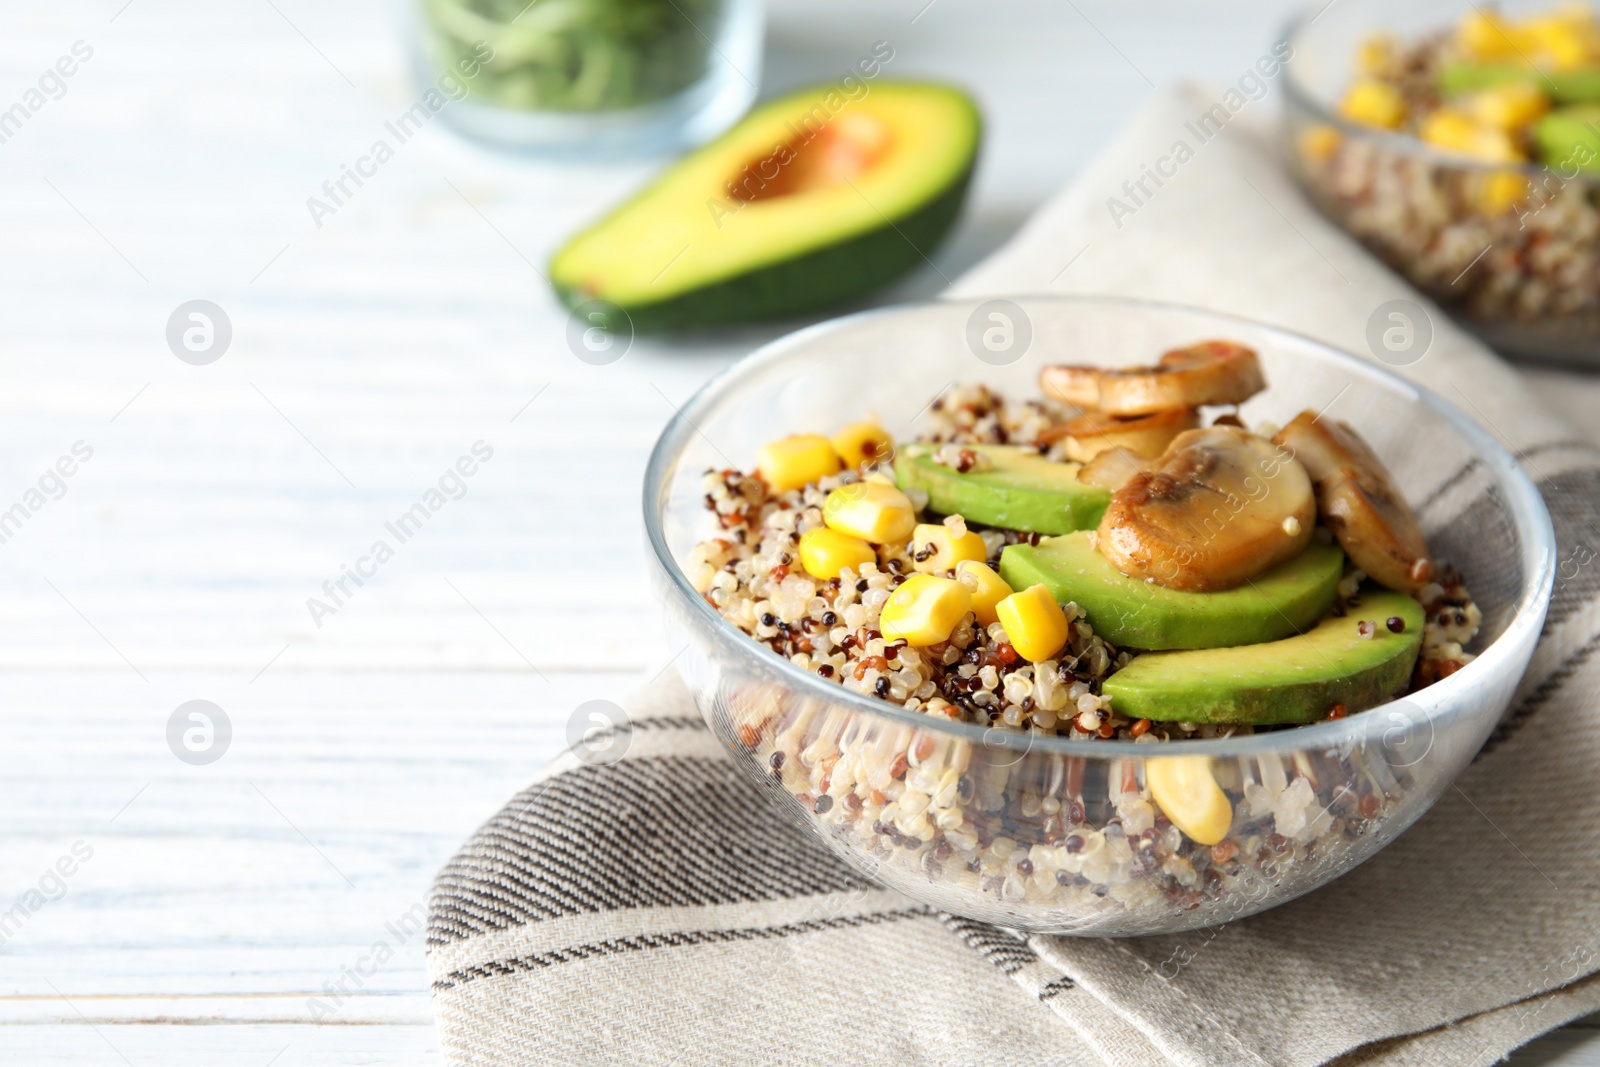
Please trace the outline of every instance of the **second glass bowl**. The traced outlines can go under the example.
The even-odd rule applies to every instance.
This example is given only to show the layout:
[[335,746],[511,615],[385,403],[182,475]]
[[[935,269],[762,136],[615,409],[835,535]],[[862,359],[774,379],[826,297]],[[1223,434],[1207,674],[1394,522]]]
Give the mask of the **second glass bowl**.
[[[1415,137],[1349,122],[1338,114],[1337,102],[1356,76],[1356,58],[1365,39],[1384,31],[1409,41],[1451,29],[1473,6],[1456,0],[1425,0],[1399,5],[1383,0],[1345,0],[1331,6],[1318,1],[1288,28],[1286,36],[1294,52],[1286,66],[1285,151],[1296,178],[1323,211],[1497,350],[1514,356],[1600,368],[1600,178],[1572,167],[1482,162],[1439,151]],[[1547,10],[1552,0],[1516,0],[1496,7],[1511,16]]]

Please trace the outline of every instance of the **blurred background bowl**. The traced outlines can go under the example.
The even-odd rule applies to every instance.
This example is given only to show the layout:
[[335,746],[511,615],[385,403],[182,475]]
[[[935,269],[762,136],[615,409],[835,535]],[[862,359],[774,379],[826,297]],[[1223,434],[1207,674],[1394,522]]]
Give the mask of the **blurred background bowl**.
[[[1007,301],[948,301],[868,312],[812,327],[776,341],[713,380],[668,424],[652,455],[645,484],[645,520],[680,670],[704,716],[738,762],[771,798],[857,867],[895,890],[956,914],[1022,929],[1092,935],[1136,935],[1180,930],[1230,920],[1282,903],[1331,880],[1376,853],[1423,814],[1476,753],[1505,710],[1540,632],[1553,577],[1554,541],[1542,500],[1510,456],[1470,420],[1442,400],[1349,355],[1297,335],[1206,311],[1108,298],[1017,298]],[[1110,365],[1145,363],[1164,349],[1219,336],[1257,348],[1271,387],[1242,408],[1247,422],[1284,421],[1308,406],[1353,423],[1386,460],[1422,519],[1436,554],[1460,566],[1484,616],[1472,664],[1408,698],[1340,720],[1243,737],[1175,743],[1076,742],[924,716],[844,689],[776,656],[718,615],[685,577],[684,564],[696,542],[711,535],[701,479],[707,468],[751,468],[759,445],[789,432],[823,431],[875,414],[898,440],[916,436],[933,400],[954,382],[981,381],[1017,398],[1033,395],[1039,366],[1070,357]],[[1211,776],[1233,810],[1228,837],[1212,848],[1190,842],[1151,801],[1150,770]],[[980,339],[998,313],[1011,333],[1010,350],[993,352]]]
[[[1321,210],[1497,350],[1510,356],[1600,368],[1600,180],[1536,163],[1490,163],[1441,152],[1414,136],[1350,122],[1339,115],[1337,104],[1356,76],[1360,45],[1375,33],[1388,32],[1407,42],[1453,30],[1475,7],[1455,0],[1420,0],[1404,4],[1371,0],[1317,1],[1284,31],[1294,51],[1285,78],[1284,152],[1294,174]],[[1510,17],[1549,11],[1550,0],[1514,0],[1495,9]]]

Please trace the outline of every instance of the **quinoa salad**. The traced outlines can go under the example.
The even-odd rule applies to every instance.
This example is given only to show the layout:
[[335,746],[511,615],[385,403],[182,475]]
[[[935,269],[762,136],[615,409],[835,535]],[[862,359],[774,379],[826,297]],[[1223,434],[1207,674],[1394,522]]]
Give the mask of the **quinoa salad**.
[[[1600,208],[1593,182],[1600,169],[1600,26],[1592,7],[1570,3],[1521,20],[1475,6],[1456,25],[1411,40],[1380,32],[1365,41],[1355,59],[1356,72],[1336,109],[1341,120],[1379,132],[1378,136],[1358,137],[1291,108],[1293,155],[1299,176],[1323,210],[1428,293],[1482,323],[1514,323],[1525,336],[1542,336],[1556,349],[1600,337]],[[1410,151],[1387,134],[1414,138],[1427,153]]]
[[[1236,405],[1266,386],[1254,351],[1229,341],[1208,341],[1170,352],[1148,368],[1046,367],[1039,397],[1006,398],[980,383],[948,387],[916,440],[896,442],[874,421],[777,440],[762,450],[755,471],[710,470],[703,479],[710,535],[692,550],[685,573],[712,608],[751,639],[818,678],[917,714],[971,723],[1013,738],[1021,753],[1035,737],[1157,745],[1281,730],[1353,715],[1449,676],[1466,664],[1481,617],[1458,572],[1430,555],[1415,518],[1381,462],[1351,427],[1308,411],[1283,426],[1243,426]],[[1354,752],[1210,761],[983,763],[967,744],[935,732],[871,729],[843,706],[754,692],[734,717],[740,748],[841,843],[882,865],[1014,903],[1044,903],[1083,913],[1150,902],[1193,908],[1285,879],[1285,862],[1305,878],[1362,835],[1405,788],[1405,774]],[[1230,689],[1212,676],[1250,679]]]

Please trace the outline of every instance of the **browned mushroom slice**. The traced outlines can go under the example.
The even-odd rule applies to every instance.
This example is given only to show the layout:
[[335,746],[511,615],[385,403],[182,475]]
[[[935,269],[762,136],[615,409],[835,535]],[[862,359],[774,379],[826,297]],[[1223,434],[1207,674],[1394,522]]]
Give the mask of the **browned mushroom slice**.
[[1105,489],[1113,493],[1120,489],[1138,473],[1154,465],[1153,461],[1141,457],[1124,448],[1111,448],[1101,452],[1079,469],[1077,476],[1078,481]]
[[1193,409],[1174,409],[1140,417],[1124,419],[1092,412],[1052,428],[1039,435],[1042,442],[1063,441],[1067,458],[1077,462],[1088,462],[1101,453],[1112,448],[1124,448],[1143,458],[1159,457],[1177,434],[1198,426],[1198,417]]
[[1055,398],[1111,415],[1126,416],[1145,415],[1172,409],[1241,403],[1266,387],[1256,352],[1235,342],[1213,340],[1164,353],[1157,366],[1110,369],[1064,365],[1043,367],[1038,380],[1042,390]]
[[1114,495],[1097,531],[1097,547],[1124,574],[1175,589],[1205,591],[1233,588],[1302,552],[1312,535],[1317,510],[1310,480],[1303,466],[1265,439],[1234,427],[1210,427],[1181,433],[1155,465],[1134,474]]
[[1353,563],[1380,584],[1399,591],[1415,592],[1432,580],[1434,568],[1424,536],[1413,512],[1385,466],[1361,437],[1349,425],[1322,418],[1307,409],[1290,422],[1272,439],[1296,455],[1316,484],[1320,513]]

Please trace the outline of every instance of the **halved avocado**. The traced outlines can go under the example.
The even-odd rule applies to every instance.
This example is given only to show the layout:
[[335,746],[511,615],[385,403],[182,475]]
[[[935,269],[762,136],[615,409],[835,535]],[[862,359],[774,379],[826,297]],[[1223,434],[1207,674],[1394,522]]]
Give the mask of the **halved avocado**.
[[1207,649],[1274,641],[1305,630],[1333,606],[1343,569],[1343,552],[1331,545],[1313,544],[1298,556],[1233,589],[1210,592],[1176,590],[1126,576],[1093,546],[1091,530],[1048,539],[1036,546],[1016,545],[1005,547],[1000,560],[1000,576],[1015,590],[1043,582],[1058,602],[1076,602],[1097,634],[1118,646],[1152,650]]
[[932,459],[936,446],[912,445],[901,448],[895,459],[895,478],[902,489],[915,488],[927,493],[931,510],[944,515],[959,514],[975,524],[1052,535],[1093,528],[1098,524],[1110,500],[1109,491],[1077,481],[1080,464],[1047,460],[1029,448],[997,445],[965,445],[983,458],[982,469],[963,474]]
[[[1196,651],[1159,652],[1139,656],[1104,682],[1103,691],[1119,715],[1160,721],[1254,724],[1305,723],[1326,718],[1334,704],[1343,704],[1350,713],[1366,710],[1405,690],[1421,645],[1424,617],[1420,605],[1410,596],[1368,586],[1361,592],[1359,605],[1342,617],[1328,616],[1308,633],[1263,644]],[[1362,619],[1376,623],[1373,636],[1362,638],[1357,630]],[[1391,616],[1404,620],[1404,630],[1394,634],[1384,624]]]
[[1438,76],[1438,85],[1443,95],[1450,96],[1472,92],[1507,83],[1522,82],[1535,86],[1546,92],[1557,103],[1600,102],[1600,66],[1582,67],[1564,71],[1542,71],[1528,64],[1460,61],[1441,66]]
[[549,276],[559,296],[571,308],[596,299],[614,304],[621,314],[605,309],[596,324],[617,328],[625,314],[635,331],[646,332],[788,316],[856,299],[922,263],[953,224],[966,193],[980,142],[980,119],[972,99],[953,87],[924,83],[873,81],[853,100],[833,84],[809,88],[759,107],[726,134],[675,164],[647,188],[567,243],[552,259]]

